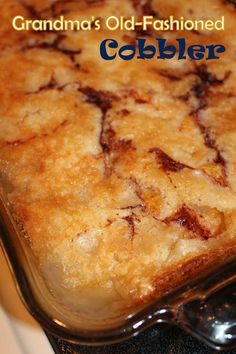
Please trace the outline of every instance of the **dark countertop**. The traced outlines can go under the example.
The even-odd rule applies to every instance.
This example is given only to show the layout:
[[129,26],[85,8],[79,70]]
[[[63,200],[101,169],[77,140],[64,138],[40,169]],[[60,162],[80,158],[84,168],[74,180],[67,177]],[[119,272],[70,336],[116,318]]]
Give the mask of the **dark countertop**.
[[[77,354],[75,353],[84,354],[126,354],[209,354],[218,353],[218,352],[208,347],[196,339],[185,333],[181,330],[175,327],[164,326],[163,328],[155,327],[146,331],[138,336],[123,343],[104,347],[93,348],[84,346],[79,346],[69,345],[62,341],[50,335],[48,335],[50,341],[56,353],[57,354]],[[232,351],[224,351],[224,353],[231,354],[236,354],[236,349]]]

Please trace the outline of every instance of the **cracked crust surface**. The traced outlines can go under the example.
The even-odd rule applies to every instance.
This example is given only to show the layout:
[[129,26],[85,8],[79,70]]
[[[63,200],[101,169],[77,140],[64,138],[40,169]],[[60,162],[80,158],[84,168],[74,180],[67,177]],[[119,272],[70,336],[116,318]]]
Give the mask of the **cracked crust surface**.
[[[0,64],[1,95],[0,116],[0,174],[2,183],[27,234],[51,287],[57,278],[63,287],[93,299],[102,298],[100,305],[117,303],[123,307],[132,306],[160,295],[209,266],[220,262],[235,253],[236,237],[236,66],[235,62],[236,10],[231,1],[215,0],[200,0],[194,3],[186,1],[167,1],[109,0],[81,1],[13,0],[2,3],[0,42],[1,51]],[[35,18],[48,18],[63,15],[67,18],[85,18],[95,14],[104,19],[111,14],[119,16],[153,14],[162,18],[172,15],[198,19],[203,15],[207,18],[226,16],[226,31],[216,33],[184,33],[190,45],[199,42],[206,44],[220,42],[228,49],[219,62],[198,62],[170,60],[164,61],[153,60],[142,62],[134,60],[128,63],[118,60],[105,63],[99,56],[98,50],[101,40],[111,35],[107,30],[86,32],[48,33],[17,33],[9,28],[9,18],[17,14]],[[112,34],[121,43],[131,43],[140,34],[136,32],[116,32]],[[183,33],[164,33],[170,42]],[[155,35],[149,31],[146,35],[150,41],[154,41]]]

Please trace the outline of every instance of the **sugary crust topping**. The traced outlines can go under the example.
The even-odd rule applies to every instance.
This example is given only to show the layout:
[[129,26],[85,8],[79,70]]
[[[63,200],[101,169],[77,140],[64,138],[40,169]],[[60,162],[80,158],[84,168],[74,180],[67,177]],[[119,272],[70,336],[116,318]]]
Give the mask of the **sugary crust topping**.
[[[200,0],[194,3],[185,1],[117,1],[113,0],[81,1],[20,1],[12,0],[2,4],[0,42],[1,51],[0,64],[0,174],[3,185],[44,271],[52,267],[64,286],[79,292],[102,289],[105,297],[129,306],[159,294],[184,280],[186,275],[205,266],[234,251],[236,232],[236,108],[235,19],[236,13],[233,5],[223,0]],[[228,48],[220,61],[211,62],[169,61],[132,61],[128,63],[121,60],[106,63],[99,57],[98,50],[101,40],[111,36],[108,31],[64,33],[17,33],[9,28],[9,19],[16,13],[31,17],[56,17],[62,13],[68,18],[85,18],[95,14],[102,18],[112,14],[125,16],[146,14],[147,12],[164,17],[171,15],[199,18],[225,15],[226,31],[217,33],[184,33],[189,42],[208,44],[219,42]],[[121,43],[129,43],[139,35],[135,32],[116,32],[112,34]],[[180,33],[164,33],[171,40],[180,37]],[[177,268],[182,269],[174,281],[171,275]],[[155,34],[147,33],[149,40],[154,42]],[[164,279],[169,279],[169,283],[163,286]]]

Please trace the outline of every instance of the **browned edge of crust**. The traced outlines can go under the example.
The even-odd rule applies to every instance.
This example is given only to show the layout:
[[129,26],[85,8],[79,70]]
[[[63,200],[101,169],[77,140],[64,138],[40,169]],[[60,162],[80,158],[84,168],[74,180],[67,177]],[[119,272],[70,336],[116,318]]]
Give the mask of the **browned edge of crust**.
[[196,285],[198,278],[201,283],[202,278],[215,269],[219,268],[228,262],[236,257],[236,245],[232,243],[227,246],[227,248],[222,248],[210,251],[195,257],[184,262],[179,264],[173,264],[168,268],[161,274],[153,278],[152,282],[155,288],[151,295],[144,297],[138,302],[136,303],[137,307],[146,303],[150,303],[151,301],[160,299],[163,296],[181,286],[187,285],[187,283],[196,279]]

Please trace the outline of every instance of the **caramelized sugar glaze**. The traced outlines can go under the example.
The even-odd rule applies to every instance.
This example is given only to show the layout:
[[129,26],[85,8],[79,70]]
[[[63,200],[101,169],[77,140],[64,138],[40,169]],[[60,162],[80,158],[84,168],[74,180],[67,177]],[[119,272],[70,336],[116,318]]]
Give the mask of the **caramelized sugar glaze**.
[[[84,1],[10,0],[2,3],[0,37],[1,56],[0,61],[1,98],[0,113],[0,170],[1,180],[18,220],[22,226],[50,286],[57,286],[78,294],[90,294],[90,299],[98,294],[109,303],[121,303],[123,308],[145,302],[160,295],[209,266],[222,261],[235,252],[236,238],[236,66],[235,62],[236,12],[233,2],[221,0],[178,1],[146,0],[90,0]],[[226,30],[221,32],[166,32],[157,36],[173,41],[184,35],[189,44],[198,42],[204,45],[222,43],[227,49],[220,60],[208,62],[204,61],[153,60],[124,62],[120,59],[106,63],[99,55],[99,45],[103,39],[111,37],[111,32],[106,30],[85,32],[16,32],[11,27],[11,19],[18,14],[28,18],[56,18],[62,14],[69,19],[92,17],[95,13],[101,19],[113,14],[117,16],[148,15],[164,18],[171,15],[193,19],[216,19],[225,15]],[[134,42],[138,35],[155,42],[156,33],[137,31],[130,32],[113,32],[112,36],[124,44]]]

